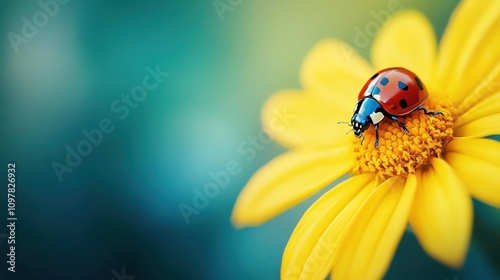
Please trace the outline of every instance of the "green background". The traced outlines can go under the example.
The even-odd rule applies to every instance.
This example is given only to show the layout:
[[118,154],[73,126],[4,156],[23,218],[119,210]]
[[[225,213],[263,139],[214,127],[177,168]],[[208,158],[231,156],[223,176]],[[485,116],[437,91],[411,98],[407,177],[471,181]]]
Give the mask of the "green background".
[[[0,108],[2,176],[6,176],[7,162],[15,162],[17,179],[16,274],[6,272],[7,241],[0,238],[0,279],[110,279],[123,268],[138,279],[278,279],[282,253],[290,234],[301,215],[317,196],[260,227],[235,230],[230,223],[230,215],[235,199],[251,175],[261,166],[285,150],[274,143],[263,144],[251,160],[236,148],[259,134],[261,129],[259,115],[262,104],[275,91],[286,88],[298,88],[299,68],[306,54],[315,43],[324,38],[335,37],[354,45],[355,28],[363,29],[371,22],[378,24],[372,13],[387,9],[388,0],[366,1],[221,1],[221,3],[240,3],[220,16],[211,1],[164,1],[70,0],[26,43],[20,45],[16,54],[7,33],[22,34],[23,16],[30,20],[42,9],[37,2],[6,0],[0,10],[0,33],[4,34],[0,50],[1,69]],[[474,238],[464,269],[457,271],[449,269],[426,256],[411,233],[405,234],[386,279],[484,279],[500,277],[500,211],[476,202]],[[65,173],[59,182],[52,166],[55,161],[64,164],[68,146],[74,149],[86,138],[81,131],[97,129],[101,120],[109,117],[115,128],[70,172]],[[241,169],[198,213],[190,216],[188,225],[179,210],[179,204],[191,205],[196,191],[213,181],[209,172],[221,172],[231,160],[239,162]],[[149,67],[154,67],[170,74],[122,119],[110,106],[141,83]],[[420,10],[429,18],[440,38],[457,1],[422,1],[400,0],[401,8]],[[0,220],[6,220],[7,192],[5,182],[0,195]],[[368,59],[370,46],[358,46],[357,50]]]

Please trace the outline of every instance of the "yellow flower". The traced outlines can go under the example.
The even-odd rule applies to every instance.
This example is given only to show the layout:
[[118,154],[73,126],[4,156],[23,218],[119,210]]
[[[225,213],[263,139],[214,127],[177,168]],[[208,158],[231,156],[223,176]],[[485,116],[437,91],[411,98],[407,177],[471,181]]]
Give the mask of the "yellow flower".
[[[345,43],[332,39],[319,42],[306,57],[300,73],[303,90],[284,90],[273,95],[264,106],[262,116],[264,127],[274,140],[290,149],[261,168],[250,180],[235,204],[232,221],[237,226],[259,225],[298,204],[347,173],[351,176],[321,196],[304,214],[290,238],[283,256],[281,274],[282,279],[323,279],[330,274],[335,279],[375,279],[384,277],[408,222],[422,247],[430,256],[452,267],[461,267],[469,245],[473,213],[471,196],[486,203],[500,207],[500,143],[483,137],[500,134],[500,0],[481,1],[467,0],[461,3],[453,14],[438,49],[432,25],[418,11],[404,11],[395,15],[383,26],[372,47],[370,65]],[[336,123],[350,120],[359,90],[372,74],[381,69],[396,66],[404,67],[418,74],[428,89],[430,97],[424,105],[429,109],[443,112],[444,116],[428,116],[418,111],[400,119],[410,129],[407,135],[393,122],[386,120],[380,126],[380,144],[375,149],[373,127],[363,133],[366,138],[363,144],[351,134],[345,135],[347,127]],[[287,119],[276,115],[282,107],[293,118]]]

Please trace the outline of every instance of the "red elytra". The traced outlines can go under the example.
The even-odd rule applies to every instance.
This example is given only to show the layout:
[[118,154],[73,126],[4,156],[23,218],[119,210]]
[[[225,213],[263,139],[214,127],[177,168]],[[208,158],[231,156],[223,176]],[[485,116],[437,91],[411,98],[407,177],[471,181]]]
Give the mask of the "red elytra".
[[358,100],[371,95],[378,101],[381,106],[388,114],[396,116],[403,116],[415,110],[425,102],[428,96],[428,93],[424,85],[415,73],[405,68],[387,68],[377,72],[368,80],[361,90],[358,96]]

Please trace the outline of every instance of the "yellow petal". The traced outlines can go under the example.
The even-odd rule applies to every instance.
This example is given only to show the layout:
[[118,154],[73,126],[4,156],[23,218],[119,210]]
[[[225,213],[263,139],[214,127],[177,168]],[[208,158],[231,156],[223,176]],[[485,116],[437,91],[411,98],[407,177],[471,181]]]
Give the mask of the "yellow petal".
[[414,232],[419,242],[427,253],[432,257],[452,267],[460,267],[464,260],[469,245],[471,232],[472,220],[472,205],[471,200],[463,184],[455,174],[449,165],[442,159],[435,158],[431,161],[432,167],[417,175],[418,186],[410,218],[410,222]]
[[337,123],[341,121],[350,121],[352,113],[346,115],[339,114],[340,109],[337,104],[325,102],[316,96],[300,91],[290,91],[283,91],[273,95],[266,103],[262,112],[262,120],[265,131],[275,140],[282,145],[289,148],[309,146],[310,147],[327,147],[352,144],[353,134],[345,134],[350,128],[346,125]]
[[491,115],[477,119],[457,128],[454,128],[454,135],[460,137],[483,137],[493,135],[500,135],[500,124],[499,126],[500,118],[500,113],[498,114]]
[[345,114],[351,113],[357,100],[359,92],[368,79],[375,73],[367,62],[361,57],[348,45],[343,42],[332,39],[328,39],[320,42],[315,46],[306,57],[301,70],[301,81],[304,88],[329,100],[333,103],[338,104]]
[[344,232],[345,237],[340,248],[338,257],[334,264],[332,274],[332,279],[381,279],[387,270],[406,227],[416,188],[416,176],[410,175],[406,183],[403,178],[395,177],[388,179],[375,189],[351,220],[351,227]]
[[348,146],[339,146],[328,150],[310,151],[290,151],[274,159],[256,172],[239,195],[233,210],[232,221],[237,226],[259,225],[303,201],[353,168],[354,162],[353,150]]
[[333,260],[337,252],[337,239],[345,228],[350,219],[357,209],[370,193],[374,185],[374,174],[361,174],[348,179],[327,192],[316,201],[305,213],[297,225],[288,243],[284,252],[281,273],[283,279],[324,279],[331,270]]
[[475,107],[479,107],[480,103],[485,104],[483,101],[492,97],[496,95],[500,92],[500,63],[497,63],[491,71],[488,71],[478,79],[478,83],[474,87],[472,90],[468,91],[461,102],[456,102],[459,116],[465,113],[469,110]]
[[399,66],[409,69],[419,75],[426,85],[430,87],[436,52],[436,39],[432,26],[425,16],[416,11],[408,10],[399,13],[393,16],[381,29],[374,42],[371,53],[374,66],[378,69]]
[[495,93],[489,96],[485,99],[479,102],[473,107],[462,114],[458,117],[454,124],[455,128],[458,128],[473,121],[496,114],[500,114],[500,92]]
[[463,99],[481,79],[485,75],[487,74],[498,61],[500,44],[500,1],[494,0],[489,0],[481,1],[480,6],[475,0],[464,0],[458,7],[452,16],[442,39],[438,57],[437,74],[437,81],[443,82],[443,88],[455,101],[459,101]]
[[500,142],[488,139],[460,138],[456,138],[447,145],[446,159],[457,175],[464,183],[472,195],[478,199],[484,202],[500,208],[500,176],[497,175],[500,174]]

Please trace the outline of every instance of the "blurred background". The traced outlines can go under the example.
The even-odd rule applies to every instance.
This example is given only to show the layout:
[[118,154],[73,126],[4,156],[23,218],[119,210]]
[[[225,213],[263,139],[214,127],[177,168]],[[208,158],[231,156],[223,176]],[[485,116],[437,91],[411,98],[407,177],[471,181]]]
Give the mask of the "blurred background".
[[[337,37],[353,45],[357,30],[376,20],[371,12],[385,10],[393,0],[361,1],[208,0],[200,1],[52,0],[4,1],[0,13],[1,44],[0,123],[2,130],[0,141],[2,176],[6,176],[8,162],[16,162],[16,273],[7,272],[6,256],[8,248],[5,225],[0,232],[0,279],[136,279],[278,279],[282,253],[289,236],[301,215],[318,195],[260,227],[235,230],[230,223],[230,215],[235,199],[251,175],[261,166],[285,150],[272,142],[254,150],[252,158],[237,149],[260,134],[260,107],[272,93],[280,89],[299,87],[298,74],[303,57],[315,43],[326,37]],[[474,238],[465,266],[459,271],[449,269],[426,256],[411,233],[406,232],[386,279],[500,279],[500,210],[475,202]],[[420,10],[429,18],[440,38],[457,1],[396,1],[401,8]],[[226,170],[227,164],[239,163],[240,171],[199,209],[184,217],[178,207],[193,206],[193,196],[214,179],[209,174]],[[7,186],[0,193],[0,222],[7,217]],[[368,36],[367,44],[355,48],[368,59],[372,36]]]

